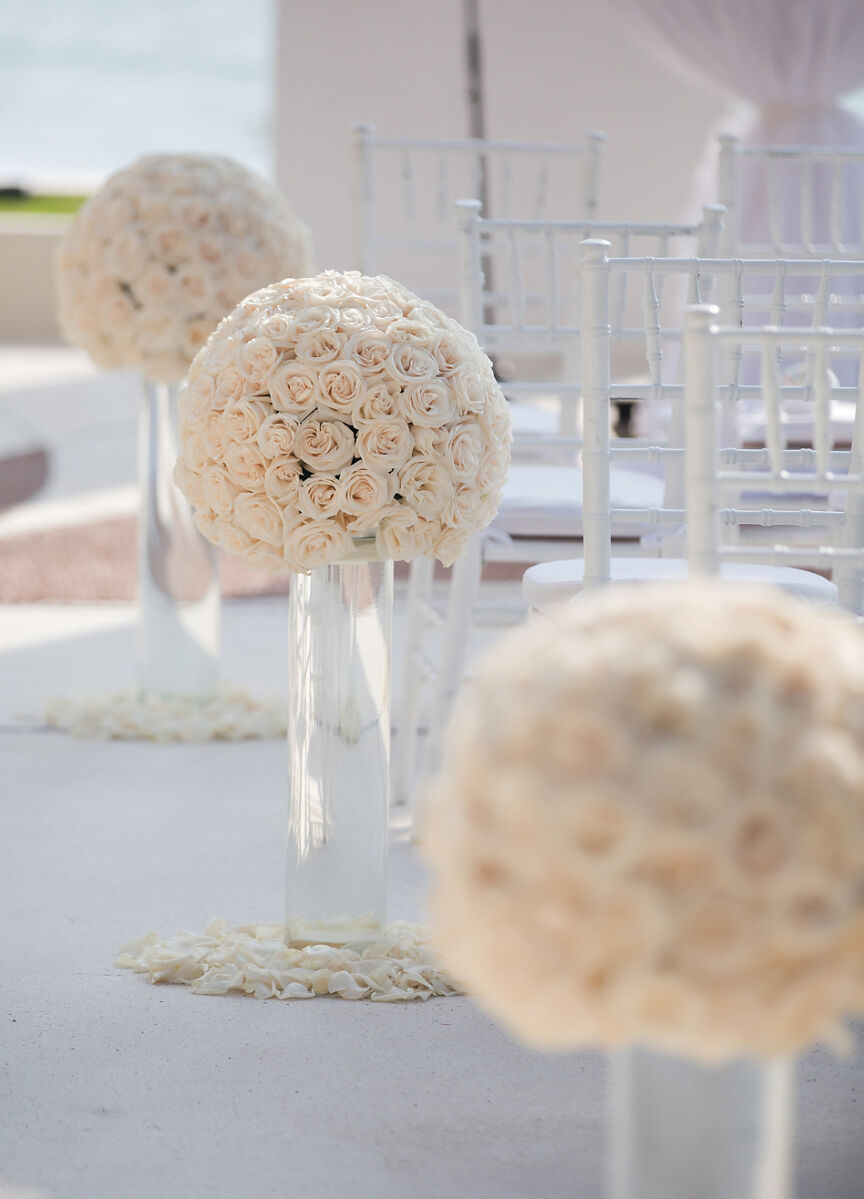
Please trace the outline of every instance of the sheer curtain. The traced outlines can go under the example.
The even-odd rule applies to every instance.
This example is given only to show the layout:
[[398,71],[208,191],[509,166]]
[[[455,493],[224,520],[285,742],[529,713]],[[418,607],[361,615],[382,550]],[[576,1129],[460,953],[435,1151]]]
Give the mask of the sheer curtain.
[[[801,144],[864,148],[864,122],[838,104],[838,97],[864,83],[864,0],[609,0],[629,36],[671,68],[694,82],[734,100],[745,100],[755,107],[751,114],[742,117],[740,103],[716,131],[735,133],[748,145]],[[765,242],[764,179],[755,163],[741,178],[739,239],[743,243]],[[860,243],[864,168],[854,167],[844,172],[845,206],[849,242]],[[714,135],[695,177],[692,207],[716,197],[717,141]],[[795,204],[794,188],[789,188],[789,205]]]

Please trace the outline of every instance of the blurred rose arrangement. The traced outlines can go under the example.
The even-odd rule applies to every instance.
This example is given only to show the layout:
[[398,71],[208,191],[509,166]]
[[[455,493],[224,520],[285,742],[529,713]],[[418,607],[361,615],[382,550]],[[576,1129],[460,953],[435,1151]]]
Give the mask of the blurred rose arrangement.
[[217,156],[152,155],[113,175],[99,192],[83,206],[62,243],[58,261],[59,318],[65,337],[84,348],[100,368],[134,367],[155,382],[177,382],[220,319],[249,293],[278,277],[307,274],[311,269],[311,245],[308,231],[272,186],[230,159]]
[[707,1060],[792,1053],[816,1038],[842,1043],[842,1018],[864,1011],[864,638],[853,621],[771,591],[689,580],[678,584],[605,588],[563,608],[560,617],[523,626],[494,645],[456,709],[442,772],[428,807],[427,850],[437,875],[432,904],[435,937],[446,962],[487,1008],[531,1044],[559,1048],[640,1043]]
[[509,459],[511,419],[489,362],[472,333],[389,278],[330,272],[306,279],[287,279],[248,296],[219,326],[192,364],[180,396],[180,454],[174,478],[193,508],[197,526],[208,540],[270,571],[305,571],[326,563],[345,560],[357,552],[357,539],[366,539],[369,556],[406,560],[428,554],[449,565],[496,513]]

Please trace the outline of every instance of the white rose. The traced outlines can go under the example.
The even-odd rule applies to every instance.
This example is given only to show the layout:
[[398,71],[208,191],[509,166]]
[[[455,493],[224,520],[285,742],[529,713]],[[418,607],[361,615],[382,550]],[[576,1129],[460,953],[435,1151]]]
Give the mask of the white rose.
[[296,356],[298,360],[312,363],[318,365],[333,361],[340,357],[345,337],[328,328],[324,327],[311,332],[302,333],[297,339],[295,347]]
[[264,456],[271,459],[291,454],[296,434],[300,424],[299,418],[290,416],[283,412],[273,412],[263,422],[257,432],[256,439],[258,446]]
[[220,207],[218,213],[222,226],[232,239],[242,239],[249,230],[249,219],[238,204],[224,203]]
[[401,389],[399,384],[393,380],[382,379],[368,384],[366,389],[355,405],[354,423],[369,422],[395,417],[399,414]]
[[378,421],[361,427],[358,431],[356,441],[356,451],[366,464],[376,470],[385,472],[397,469],[405,464],[411,456],[414,448],[414,439],[406,421],[399,419]]
[[411,508],[403,505],[394,505],[380,519],[376,528],[376,546],[379,557],[390,560],[410,561],[424,553],[428,535],[428,523],[420,518]]
[[157,191],[145,191],[137,193],[136,202],[139,216],[142,223],[151,227],[167,220],[170,215],[170,203],[167,196]]
[[199,237],[197,244],[197,252],[201,259],[213,265],[217,265],[222,262],[225,254],[225,245],[221,237],[206,234]]
[[286,533],[284,544],[285,557],[289,562],[306,571],[325,564],[344,560],[352,549],[351,539],[347,532],[333,520],[319,520],[309,519],[295,526]]
[[209,458],[217,463],[223,462],[232,439],[221,418],[223,414],[222,412],[215,412],[207,418],[203,425],[201,434]]
[[402,308],[387,296],[381,295],[380,297],[367,299],[366,310],[372,317],[377,327],[383,330],[387,329],[394,319],[398,319],[402,314]]
[[232,515],[236,498],[241,493],[239,488],[233,483],[224,468],[212,463],[203,470],[201,477],[206,506],[215,512],[218,516],[228,518]]
[[267,467],[264,477],[264,489],[267,495],[272,499],[282,508],[294,507],[297,503],[301,479],[301,468],[299,462],[294,458],[287,456],[282,456],[271,461]]
[[310,476],[301,484],[297,501],[298,509],[306,516],[317,519],[322,519],[336,516],[340,507],[340,490],[338,477],[333,474],[322,473]]
[[397,490],[407,504],[419,515],[426,519],[437,517],[449,502],[456,489],[446,466],[434,460],[422,458],[413,458],[398,473],[398,483]]
[[[325,329],[334,329],[338,321],[339,314],[337,309],[328,305],[313,305],[300,308],[294,315],[295,326],[299,335],[310,334]],[[341,344],[344,339],[339,339]]]
[[239,402],[246,396],[247,384],[243,376],[234,366],[228,366],[219,370],[215,382],[217,395],[225,402]]
[[191,313],[199,313],[205,311],[210,303],[212,294],[211,286],[206,273],[192,266],[185,266],[175,274],[175,289],[185,309]]
[[364,382],[360,369],[356,364],[343,360],[337,360],[322,367],[319,373],[318,384],[322,397],[322,402],[335,414],[343,418],[352,419],[355,403],[363,396]]
[[206,540],[212,544],[219,544],[220,531],[218,518],[204,508],[193,508],[192,515],[195,526]]
[[211,226],[215,221],[215,208],[213,204],[205,200],[196,197],[192,197],[183,203],[180,209],[180,217],[185,228],[194,232],[200,232]]
[[231,440],[235,442],[247,442],[255,439],[263,423],[271,412],[271,407],[265,400],[251,399],[245,399],[232,402],[222,415],[221,421]]
[[134,284],[134,292],[138,301],[145,305],[160,307],[168,303],[173,296],[174,286],[173,276],[163,267],[157,264],[153,264],[141,273]]
[[438,428],[453,419],[454,413],[453,397],[447,383],[440,379],[418,380],[407,384],[403,390],[400,399],[401,412],[411,424]]
[[440,374],[444,376],[450,376],[461,366],[466,357],[466,352],[469,348],[465,343],[465,339],[451,331],[445,330],[435,335],[430,343],[429,348],[436,360]]
[[366,311],[355,307],[347,307],[339,310],[339,316],[335,328],[338,332],[352,333],[365,328],[368,324],[368,316]]
[[285,349],[292,348],[297,335],[295,323],[288,315],[281,313],[275,313],[265,319],[262,325],[262,335],[278,348]]
[[471,531],[465,531],[457,529],[448,529],[443,531],[439,537],[434,540],[432,548],[435,555],[444,566],[451,566],[456,559],[462,556],[472,535]]
[[339,480],[340,492],[340,508],[345,514],[361,518],[368,522],[367,527],[371,527],[376,522],[382,510],[388,506],[393,497],[395,480],[392,475],[383,474],[373,470],[363,463],[357,463],[342,473]]
[[234,518],[237,524],[254,539],[278,546],[282,545],[284,534],[284,524],[282,510],[271,498],[262,494],[241,493],[236,499],[234,507]]
[[433,379],[439,374],[436,359],[428,351],[409,342],[400,342],[392,348],[384,365],[385,371],[402,384],[422,379]]
[[385,334],[378,330],[361,329],[350,337],[345,348],[345,356],[351,359],[365,371],[376,371],[383,367],[390,354],[391,348],[391,342]]
[[447,459],[454,476],[458,481],[463,482],[474,479],[481,463],[484,449],[484,440],[480,428],[472,422],[464,422],[451,427],[447,449]]
[[229,553],[245,558],[253,547],[253,540],[246,532],[227,520],[217,520],[216,525],[216,539],[218,544]]
[[214,338],[207,347],[204,359],[205,368],[215,374],[225,368],[234,366],[237,352],[242,344],[242,337],[235,333],[226,336],[224,332],[224,326],[220,326],[220,335]]
[[341,422],[310,418],[302,423],[295,437],[294,452],[297,458],[312,470],[325,471],[333,471],[338,470],[350,463],[354,455],[355,439],[353,430],[347,425]]
[[491,396],[499,391],[493,379],[472,365],[462,365],[450,375],[450,382],[455,392],[457,409],[460,416],[475,415],[483,412]]
[[493,445],[485,451],[474,481],[479,489],[484,492],[493,489],[498,489],[502,487],[507,475],[509,455],[505,447]]
[[400,317],[391,322],[387,329],[387,335],[391,342],[404,342],[415,346],[424,347],[428,345],[431,330],[428,324],[422,320],[416,320],[406,317]]
[[173,481],[193,508],[203,510],[212,510],[212,505],[208,503],[202,475],[190,469],[183,459],[179,459],[175,465],[173,472]]
[[177,265],[189,257],[192,244],[188,235],[180,225],[172,223],[165,223],[156,227],[151,234],[149,239],[152,252],[157,259],[169,265]]
[[274,407],[279,410],[300,417],[308,415],[316,406],[319,400],[318,381],[317,371],[308,365],[298,361],[289,361],[276,368],[269,379],[270,396]]
[[445,524],[454,528],[462,529],[468,527],[472,529],[479,527],[478,514],[480,503],[480,494],[476,486],[461,482],[456,488],[453,495],[442,512],[442,519]]
[[204,345],[213,329],[213,320],[202,318],[188,322],[183,334],[183,348],[188,357],[193,358]]
[[174,323],[170,316],[167,312],[148,310],[146,309],[137,313],[134,324],[134,335],[136,343],[142,350],[155,352],[171,346],[174,341]]
[[182,448],[182,459],[187,467],[192,471],[201,472],[209,462],[209,455],[201,433],[197,430],[187,435],[184,440]]
[[433,458],[446,458],[449,438],[449,428],[435,428],[416,426],[411,429],[416,449],[421,456]]
[[230,443],[225,456],[225,467],[233,483],[243,490],[255,491],[260,489],[263,484],[267,464],[254,442]]
[[276,348],[266,337],[256,337],[242,345],[241,356],[247,377],[254,380],[257,385],[264,387],[278,360],[278,352]]
[[132,282],[143,269],[146,261],[146,246],[143,238],[136,232],[130,230],[117,235],[107,246],[105,254],[105,264],[110,271],[127,282]]
[[308,304],[315,306],[335,306],[350,295],[348,288],[335,272],[324,272],[316,278],[310,280],[305,290]]
[[196,425],[205,420],[213,409],[216,395],[214,380],[209,374],[201,373],[195,378],[194,382],[187,382],[181,393],[179,406],[178,421],[182,432],[184,425]]
[[119,294],[102,303],[99,307],[99,319],[104,329],[116,333],[125,331],[131,327],[135,317],[135,309],[131,302],[125,294]]

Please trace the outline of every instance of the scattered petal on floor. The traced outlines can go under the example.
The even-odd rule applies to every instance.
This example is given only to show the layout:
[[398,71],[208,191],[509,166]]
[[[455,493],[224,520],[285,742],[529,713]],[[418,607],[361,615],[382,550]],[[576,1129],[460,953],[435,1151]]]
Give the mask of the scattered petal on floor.
[[387,924],[370,940],[368,924],[357,922],[359,941],[353,945],[312,945],[296,947],[285,944],[283,925],[268,923],[230,927],[222,920],[212,920],[202,935],[182,931],[164,940],[152,933],[124,947],[115,965],[148,975],[150,982],[188,985],[196,994],[223,995],[238,991],[256,998],[303,999],[324,996],[392,1002],[460,994],[458,985],[445,971],[420,926],[401,922]]
[[167,741],[239,740],[282,737],[286,735],[286,704],[272,697],[259,699],[240,689],[223,687],[211,697],[201,699],[143,694],[132,689],[102,695],[66,697],[50,700],[45,713],[45,722],[50,726],[83,738]]

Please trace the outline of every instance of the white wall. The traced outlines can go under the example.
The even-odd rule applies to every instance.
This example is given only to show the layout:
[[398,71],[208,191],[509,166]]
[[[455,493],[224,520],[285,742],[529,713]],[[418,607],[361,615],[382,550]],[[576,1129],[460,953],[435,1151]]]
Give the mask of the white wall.
[[[461,0],[278,0],[280,11],[277,74],[276,175],[291,203],[312,225],[319,267],[351,266],[351,162],[349,124],[360,119],[374,122],[380,134],[457,137],[467,136]],[[717,99],[675,78],[629,41],[600,0],[481,0],[487,136],[531,140],[576,141],[585,129],[598,128],[608,133],[601,214],[609,219],[673,220],[683,214],[691,178],[711,127],[723,110]]]

